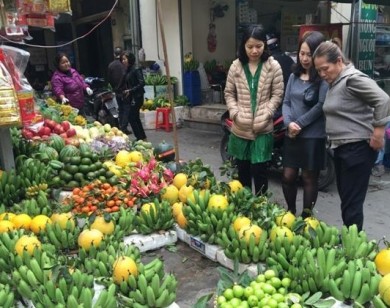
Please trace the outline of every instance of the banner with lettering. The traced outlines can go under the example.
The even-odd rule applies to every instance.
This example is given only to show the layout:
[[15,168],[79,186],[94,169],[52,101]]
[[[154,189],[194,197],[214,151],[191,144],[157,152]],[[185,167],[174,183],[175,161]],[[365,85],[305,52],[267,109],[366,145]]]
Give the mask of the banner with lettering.
[[362,2],[360,15],[360,19],[358,22],[358,31],[357,58],[355,61],[355,66],[360,70],[370,76],[373,76],[374,70],[375,49],[376,33],[377,6],[372,4],[366,4]]

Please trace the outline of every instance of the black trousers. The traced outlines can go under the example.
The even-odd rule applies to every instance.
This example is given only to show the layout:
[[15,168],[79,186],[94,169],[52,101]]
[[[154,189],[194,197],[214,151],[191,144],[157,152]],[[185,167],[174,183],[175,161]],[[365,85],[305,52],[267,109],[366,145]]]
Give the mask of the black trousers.
[[119,98],[121,99],[117,99],[119,107],[119,127],[121,131],[126,131],[129,123],[130,123],[133,133],[137,140],[146,139],[146,135],[141,122],[140,117],[140,110],[143,104],[143,97],[137,99],[129,101],[130,100]]
[[252,191],[252,178],[254,183],[255,189],[255,194],[258,195],[264,194],[267,192],[268,188],[267,165],[267,163],[261,163],[251,164],[251,162],[246,160],[236,160],[237,164],[239,181],[241,182],[244,187],[248,187]]
[[349,143],[336,148],[334,152],[334,159],[336,174],[337,187],[341,202],[341,209],[343,222],[347,227],[355,223],[360,231],[363,226],[364,215],[363,214],[363,206],[367,191],[372,168],[376,159],[378,152],[372,149],[369,145],[367,141],[361,141],[359,142]]

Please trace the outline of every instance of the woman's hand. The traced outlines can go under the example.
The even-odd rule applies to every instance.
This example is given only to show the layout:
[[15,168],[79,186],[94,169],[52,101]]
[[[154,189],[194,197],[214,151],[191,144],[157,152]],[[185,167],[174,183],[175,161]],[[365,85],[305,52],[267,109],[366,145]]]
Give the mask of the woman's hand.
[[294,138],[300,133],[301,129],[301,128],[297,123],[293,122],[291,122],[288,126],[288,135],[290,138]]

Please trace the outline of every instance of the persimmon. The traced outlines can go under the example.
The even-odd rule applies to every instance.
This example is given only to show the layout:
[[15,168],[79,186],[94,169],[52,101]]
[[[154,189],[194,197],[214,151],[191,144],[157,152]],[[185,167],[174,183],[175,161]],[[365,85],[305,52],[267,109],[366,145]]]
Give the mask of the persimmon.
[[115,206],[115,201],[113,200],[109,200],[106,202],[106,206],[109,207],[111,207]]

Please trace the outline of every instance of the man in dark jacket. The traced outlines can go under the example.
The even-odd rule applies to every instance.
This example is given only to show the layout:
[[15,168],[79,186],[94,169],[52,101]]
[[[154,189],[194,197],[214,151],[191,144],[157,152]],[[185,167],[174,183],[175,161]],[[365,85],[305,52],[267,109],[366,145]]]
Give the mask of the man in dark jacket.
[[114,91],[117,89],[121,81],[121,80],[125,73],[125,66],[121,63],[120,58],[122,52],[122,48],[118,47],[116,47],[114,51],[114,55],[115,59],[108,65],[107,80],[111,86]]

